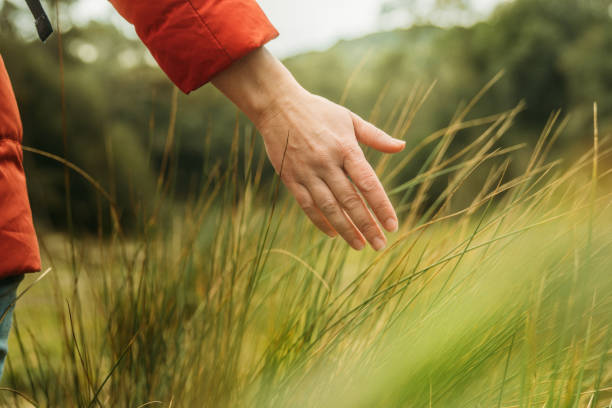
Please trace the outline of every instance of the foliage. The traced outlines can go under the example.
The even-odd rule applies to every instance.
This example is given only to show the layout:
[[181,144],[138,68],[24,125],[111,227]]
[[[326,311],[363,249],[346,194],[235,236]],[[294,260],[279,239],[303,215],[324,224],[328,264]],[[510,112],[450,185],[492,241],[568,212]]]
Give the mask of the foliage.
[[[443,28],[427,25],[371,35],[360,39],[340,42],[328,51],[297,56],[285,61],[301,82],[312,91],[347,105],[391,133],[404,131],[392,126],[393,118],[382,120],[379,112],[395,112],[396,119],[417,85],[422,93],[436,80],[436,85],[410,130],[409,147],[418,145],[423,136],[447,125],[456,110],[484,81],[504,69],[505,76],[486,98],[486,109],[505,111],[524,99],[527,107],[503,142],[507,146],[526,141],[544,125],[549,114],[561,108],[570,118],[552,154],[574,161],[581,132],[590,124],[592,101],[599,101],[604,130],[610,126],[608,118],[612,117],[612,82],[610,78],[612,43],[608,0],[517,0],[501,6],[490,19],[469,27]],[[63,74],[59,66],[57,34],[46,44],[24,40],[15,25],[21,11],[6,0],[0,11],[1,28],[0,49],[13,81],[24,123],[26,145],[58,154],[86,169],[115,197],[126,229],[136,214],[131,212],[136,200],[141,208],[154,201],[156,176],[160,169],[171,119],[172,86],[137,40],[126,38],[113,27],[97,23],[82,28],[67,21],[61,24],[69,29],[62,36]],[[209,85],[191,95],[178,97],[178,112],[168,170],[176,180],[175,187],[179,201],[198,190],[206,179],[200,154],[209,143],[209,158],[228,157],[237,110]],[[63,168],[45,158],[25,153],[30,193],[38,228],[66,229]],[[99,197],[76,178],[71,188],[72,216],[77,229],[93,231],[97,222]],[[454,143],[450,150],[458,150],[477,133],[466,131]],[[419,169],[418,160],[403,168],[404,177],[414,176]],[[443,10],[454,10],[463,1],[444,1]],[[262,178],[269,181],[273,171],[266,165]],[[424,160],[429,152],[425,149],[417,159]],[[396,7],[406,7],[410,2],[398,1]],[[484,114],[484,108],[476,107],[475,114]],[[508,172],[517,172],[520,166],[513,165]],[[225,170],[229,164],[225,159],[221,165]],[[442,183],[433,190],[441,192]],[[109,149],[120,154],[109,155]],[[68,143],[64,149],[64,133]]]
[[381,15],[396,14],[400,11],[405,11],[410,20],[422,23],[429,22],[444,22],[450,18],[450,23],[458,23],[459,16],[463,16],[472,14],[472,1],[468,0],[389,0],[382,2],[381,11]]
[[[507,169],[519,146],[505,149],[499,146],[521,108],[468,120],[469,109],[482,105],[483,91],[450,121],[450,125],[424,138],[417,149],[432,146],[415,177],[402,178],[402,167],[415,160],[416,150],[406,151],[394,162],[382,157],[371,156],[384,180],[399,178],[391,196],[400,204],[402,226],[383,253],[354,253],[340,240],[330,240],[313,228],[293,200],[261,182],[265,157],[249,148],[244,169],[237,167],[242,131],[235,134],[226,169],[212,163],[203,171],[210,176],[203,189],[179,208],[171,197],[173,178],[164,178],[152,212],[142,213],[137,235],[128,238],[116,227],[110,242],[105,239],[67,243],[42,234],[46,265],[54,267],[50,275],[20,300],[7,370],[9,389],[0,393],[6,404],[16,405],[25,398],[40,406],[348,407],[441,406],[463,407],[484,406],[606,406],[610,403],[612,322],[610,191],[610,139],[594,137],[594,146],[567,169],[546,157],[561,125],[552,119],[535,144],[521,174],[513,178]],[[472,128],[479,135],[457,152],[448,149],[463,128]],[[440,177],[448,180],[447,186],[430,205],[425,200]],[[471,192],[480,167],[493,162],[474,196]],[[407,131],[417,110],[416,103],[396,126]],[[247,146],[257,145],[255,135],[247,130]]]
[[[612,401],[612,321],[610,161],[610,35],[606,1],[518,0],[499,9],[490,20],[471,27],[445,29],[430,26],[380,33],[286,61],[297,77],[311,89],[347,104],[398,137],[407,137],[410,148],[394,159],[367,152],[397,205],[402,226],[384,253],[352,253],[346,245],[317,233],[271,175],[253,127],[236,125],[236,111],[209,87],[187,97],[179,96],[159,70],[150,66],[142,46],[106,26],[74,27],[63,36],[63,76],[58,65],[58,36],[45,45],[25,41],[7,28],[0,49],[14,81],[24,120],[26,144],[72,160],[100,183],[92,187],[83,173],[70,176],[72,214],[78,226],[99,232],[97,238],[57,235],[43,229],[40,238],[44,264],[54,269],[22,297],[18,306],[1,401],[6,405],[65,406],[135,406],[254,407],[489,406],[604,407]],[[30,191],[37,218],[56,228],[65,226],[64,170],[59,163],[26,150]],[[591,136],[593,98],[600,101],[602,140]],[[476,88],[503,68],[506,75],[495,77],[476,98],[469,97]],[[556,108],[563,108],[573,117],[566,121]]]

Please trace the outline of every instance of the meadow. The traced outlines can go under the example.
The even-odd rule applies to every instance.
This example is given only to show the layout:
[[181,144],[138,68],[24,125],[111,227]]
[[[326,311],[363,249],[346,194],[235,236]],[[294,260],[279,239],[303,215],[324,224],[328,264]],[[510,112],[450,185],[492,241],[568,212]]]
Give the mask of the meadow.
[[[86,177],[99,198],[99,220],[112,219],[110,232],[100,225],[98,235],[40,233],[45,275],[30,275],[22,287],[0,400],[8,406],[109,407],[612,407],[612,206],[610,139],[598,129],[596,104],[591,127],[578,144],[592,146],[570,160],[549,159],[550,150],[569,122],[558,111],[552,114],[541,133],[532,135],[533,143],[506,147],[499,145],[524,107],[477,117],[471,113],[498,77],[448,119],[448,126],[427,136],[411,134],[411,125],[433,88],[416,87],[388,113],[374,106],[370,118],[394,136],[410,139],[409,148],[393,159],[367,151],[399,212],[400,230],[390,236],[387,250],[355,252],[339,239],[330,240],[312,226],[277,179],[269,182],[262,176],[265,161],[256,132],[247,124],[237,123],[227,166],[222,167],[204,151],[205,183],[179,204],[173,197],[178,164],[172,160],[173,124],[171,120],[154,201],[134,210],[139,216],[133,231],[125,231],[113,195],[79,168],[48,154],[70,170],[73,178]],[[427,159],[417,162],[418,172],[405,179],[403,170],[425,151]],[[26,154],[46,154],[27,147]]]

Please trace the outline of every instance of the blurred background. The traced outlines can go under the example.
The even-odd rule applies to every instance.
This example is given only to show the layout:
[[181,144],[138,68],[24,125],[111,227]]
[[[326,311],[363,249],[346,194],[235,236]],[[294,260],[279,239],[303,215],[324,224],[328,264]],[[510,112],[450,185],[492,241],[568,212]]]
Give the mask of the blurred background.
[[[268,45],[307,89],[339,102],[349,79],[353,78],[345,104],[364,117],[371,117],[372,110],[379,100],[377,124],[390,132],[394,129],[384,120],[417,87],[424,89],[436,81],[435,87],[407,133],[394,136],[405,137],[410,148],[432,132],[447,125],[459,107],[502,69],[506,74],[471,114],[474,118],[506,111],[524,100],[526,107],[501,145],[523,143],[533,146],[551,114],[559,109],[569,118],[552,154],[569,162],[592,143],[592,103],[598,101],[603,132],[609,127],[612,110],[612,0],[313,0],[309,1],[261,0],[259,4],[282,35]],[[56,34],[43,45],[37,40],[31,15],[21,0],[0,0],[0,51],[11,76],[24,123],[24,144],[65,157],[90,173],[114,196],[122,210],[122,222],[131,224],[130,213],[154,200],[170,120],[173,86],[156,65],[131,28],[105,0],[64,0],[44,3],[56,28],[62,28],[61,48]],[[187,96],[179,95],[171,169],[178,202],[199,189],[213,163],[224,165],[238,119],[245,134],[250,133],[248,122],[209,84]],[[53,160],[26,152],[25,159],[32,205],[38,229],[63,230],[67,223],[63,167]],[[101,197],[81,177],[71,178],[72,217],[77,230],[92,231],[97,227]],[[405,179],[418,169],[418,158],[403,170]],[[269,166],[264,175],[269,179],[273,172]],[[62,54],[63,74],[59,71]]]

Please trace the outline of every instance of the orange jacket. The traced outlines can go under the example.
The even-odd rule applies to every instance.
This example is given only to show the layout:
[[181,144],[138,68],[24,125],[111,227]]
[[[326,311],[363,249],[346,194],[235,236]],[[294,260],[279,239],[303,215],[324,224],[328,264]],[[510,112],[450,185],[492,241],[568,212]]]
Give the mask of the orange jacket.
[[22,134],[22,127],[17,106],[9,78],[6,72],[2,58],[0,56],[0,278],[12,275],[40,270],[40,264],[38,246],[34,231],[23,169],[21,144]]
[[187,93],[205,84],[212,76],[252,50],[261,46],[278,35],[276,31],[254,0],[111,0],[116,9],[130,22],[134,25],[137,33],[167,75],[183,92]]
[[[166,74],[185,94],[208,82],[210,78],[227,67],[233,62],[277,36],[277,32],[254,0],[110,0],[116,9],[135,26],[136,31]],[[17,106],[8,75],[0,56],[0,278],[40,270],[40,257],[27,194],[21,151],[22,127]]]

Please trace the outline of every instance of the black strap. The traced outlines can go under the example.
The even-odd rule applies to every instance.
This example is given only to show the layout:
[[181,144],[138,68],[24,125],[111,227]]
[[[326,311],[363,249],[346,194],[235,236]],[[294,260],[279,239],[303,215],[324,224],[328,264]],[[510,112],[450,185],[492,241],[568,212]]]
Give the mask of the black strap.
[[26,2],[35,19],[35,24],[39,37],[43,42],[52,34],[53,30],[52,26],[47,15],[44,10],[39,0],[26,0]]

